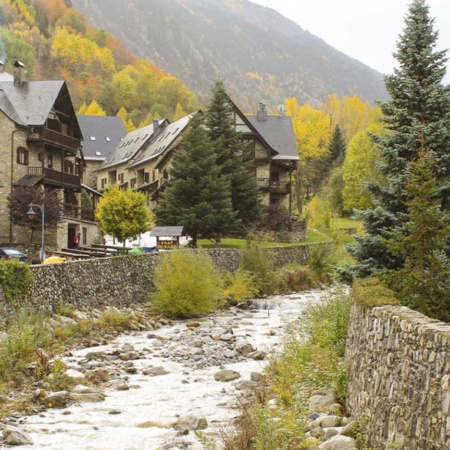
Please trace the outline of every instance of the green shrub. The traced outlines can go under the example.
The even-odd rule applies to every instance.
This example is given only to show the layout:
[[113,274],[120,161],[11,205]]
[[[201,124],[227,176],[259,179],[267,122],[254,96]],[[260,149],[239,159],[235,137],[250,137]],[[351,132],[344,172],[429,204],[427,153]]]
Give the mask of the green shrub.
[[215,310],[219,307],[223,286],[222,276],[214,266],[208,254],[202,251],[194,252],[190,250],[173,250],[162,255],[158,260],[158,264],[155,270],[155,282],[156,292],[152,294],[150,299],[154,311],[173,318],[188,318],[202,316]]
[[330,245],[318,245],[310,246],[310,253],[307,264],[313,278],[318,281],[327,284],[331,282],[332,278],[334,248]]
[[26,298],[29,288],[34,282],[34,278],[31,270],[28,264],[20,263],[17,259],[7,260],[2,259],[0,262],[0,285],[6,299],[11,306],[19,306],[22,301]]
[[386,305],[396,305],[400,304],[399,300],[396,297],[394,292],[385,285],[377,278],[367,278],[365,279],[356,279],[353,284],[353,299],[357,305],[363,308],[368,308]]
[[45,322],[46,319],[44,315],[21,310],[11,321],[6,331],[8,338],[4,339],[0,348],[0,377],[1,381],[16,380],[20,381],[23,377],[27,366],[31,362],[36,361],[38,356],[38,349],[45,349],[53,344],[52,332]]
[[267,253],[259,246],[253,242],[241,252],[240,268],[251,273],[254,278],[256,287],[259,295],[269,295],[275,293],[277,282],[274,272],[273,265],[268,258]]
[[311,289],[317,286],[317,282],[313,278],[308,267],[299,266],[295,266],[289,265],[278,270],[276,275],[278,280],[278,287],[279,291],[284,293],[297,292]]
[[224,298],[231,298],[237,302],[242,302],[247,298],[257,296],[258,290],[255,285],[255,280],[253,275],[249,272],[240,268],[235,274],[227,273],[224,278],[225,282],[225,287],[222,294]]

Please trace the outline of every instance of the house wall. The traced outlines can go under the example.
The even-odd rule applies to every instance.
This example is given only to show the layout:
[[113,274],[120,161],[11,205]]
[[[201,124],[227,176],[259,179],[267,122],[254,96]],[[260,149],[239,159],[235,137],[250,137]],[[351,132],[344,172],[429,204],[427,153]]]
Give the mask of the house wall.
[[[31,266],[36,283],[30,288],[28,302],[32,308],[49,310],[64,302],[78,309],[86,310],[110,305],[114,306],[123,307],[148,301],[150,292],[154,289],[153,280],[154,271],[158,258],[162,257],[165,253],[151,253],[142,255],[123,256],[76,261],[50,265],[41,265]],[[304,264],[308,261],[309,251],[309,246],[298,246],[272,249],[267,250],[268,256],[277,267],[293,262]],[[211,249],[207,251],[218,268],[228,271],[236,271],[239,267],[241,250],[237,249]],[[6,305],[0,288],[0,318],[1,311]]]
[[90,187],[94,189],[98,189],[97,179],[97,175],[96,171],[102,162],[103,161],[98,161],[86,160],[86,165],[84,171],[83,181],[85,185]]
[[398,447],[405,450],[426,449],[450,449],[450,325],[429,318],[419,313],[402,306],[386,306],[363,310],[355,305],[352,310],[347,345],[346,360],[348,367],[348,386],[347,407],[352,416],[360,420],[362,427],[361,431],[366,434],[368,448],[381,449]]
[[[9,242],[10,238],[10,230],[9,211],[7,198],[11,191],[12,183],[27,173],[27,166],[23,166],[16,163],[17,157],[16,149],[20,146],[27,148],[26,142],[26,138],[28,134],[27,130],[23,128],[16,128],[15,123],[8,118],[1,110],[0,112],[0,168],[1,166],[0,175],[0,241],[5,242]],[[11,166],[12,168],[12,180],[11,177]]]

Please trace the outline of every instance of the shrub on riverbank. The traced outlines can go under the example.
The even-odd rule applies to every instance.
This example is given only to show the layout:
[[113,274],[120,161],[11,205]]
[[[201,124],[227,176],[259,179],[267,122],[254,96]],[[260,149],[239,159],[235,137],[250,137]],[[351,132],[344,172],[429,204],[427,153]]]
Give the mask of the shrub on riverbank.
[[312,392],[320,388],[333,388],[339,398],[344,401],[346,389],[346,368],[343,360],[351,302],[350,295],[345,292],[343,288],[337,288],[322,301],[310,307],[299,323],[294,324],[281,352],[273,357],[266,371],[267,385],[265,389],[258,393],[254,402],[249,405],[243,405],[243,413],[237,423],[238,433],[227,438],[225,450],[273,450],[281,448],[309,448],[313,443],[305,437],[304,431],[308,409],[308,399]]
[[151,305],[154,311],[172,318],[189,318],[201,316],[214,311],[219,307],[223,288],[223,278],[207,253],[202,251],[194,252],[187,250],[169,251],[159,259],[155,272],[155,282],[156,292],[151,294]]

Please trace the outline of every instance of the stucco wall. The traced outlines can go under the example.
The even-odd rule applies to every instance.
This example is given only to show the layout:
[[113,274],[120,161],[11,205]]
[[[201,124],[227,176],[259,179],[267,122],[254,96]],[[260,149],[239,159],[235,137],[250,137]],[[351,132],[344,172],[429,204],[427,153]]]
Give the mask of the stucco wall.
[[[151,253],[140,255],[101,258],[50,265],[39,265],[31,266],[35,280],[35,285],[30,289],[29,301],[34,308],[52,309],[62,302],[72,305],[76,308],[84,310],[111,305],[123,307],[147,301],[153,288],[153,275],[157,260],[163,253]],[[272,249],[268,250],[268,255],[277,267],[292,262],[305,264],[309,254],[308,246],[298,246]],[[212,249],[208,251],[214,263],[221,269],[232,272],[238,269],[240,260],[240,249]]]
[[[375,449],[395,448],[408,449],[450,449],[450,325],[433,320],[419,313],[402,306],[391,306],[377,307],[364,311],[354,305],[351,316],[346,357],[349,371],[347,404],[351,415],[360,419],[368,438],[368,447]],[[386,447],[397,443],[398,446]]]

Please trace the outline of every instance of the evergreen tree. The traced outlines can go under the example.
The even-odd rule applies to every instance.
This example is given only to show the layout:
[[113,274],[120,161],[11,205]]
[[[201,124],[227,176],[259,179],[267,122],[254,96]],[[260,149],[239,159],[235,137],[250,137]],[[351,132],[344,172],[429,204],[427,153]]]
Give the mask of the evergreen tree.
[[357,238],[356,243],[348,249],[357,262],[342,272],[347,281],[354,277],[367,277],[390,270],[402,269],[405,265],[405,256],[400,252],[394,252],[389,247],[388,242],[400,233],[408,236],[408,230],[404,225],[410,221],[410,214],[405,187],[410,175],[410,164],[417,160],[421,149],[425,148],[434,162],[433,171],[439,186],[439,202],[440,208],[449,206],[450,184],[450,91],[442,85],[447,60],[445,51],[435,51],[437,33],[433,29],[434,20],[429,17],[429,9],[424,0],[414,0],[410,6],[403,33],[398,41],[398,50],[395,56],[400,65],[393,75],[387,76],[384,82],[392,100],[381,104],[384,124],[388,131],[384,136],[373,136],[382,158],[380,169],[385,178],[385,183],[373,182],[368,185],[374,197],[375,207],[361,214],[365,227],[365,235]]
[[441,210],[441,201],[439,193],[439,188],[434,171],[434,163],[432,158],[423,150],[418,160],[411,164],[409,176],[405,191],[407,198],[406,204],[409,208],[409,220],[404,226],[408,233],[401,229],[393,230],[392,239],[386,242],[392,253],[404,256],[405,260],[404,267],[398,270],[391,270],[384,277],[390,287],[396,291],[403,303],[427,315],[446,321],[450,320],[450,299],[448,295],[450,288],[450,261],[445,252],[450,231],[450,221],[449,212]]
[[191,123],[191,129],[183,137],[180,151],[175,153],[171,170],[171,178],[154,210],[157,224],[170,226],[183,225],[188,235],[192,237],[194,246],[196,246],[198,238],[220,239],[224,234],[235,230],[239,223],[232,209],[229,180],[220,174],[221,169],[216,162],[216,153],[200,117],[196,116]]
[[221,81],[217,81],[211,90],[212,94],[205,116],[205,124],[210,138],[216,151],[217,158],[216,162],[220,168],[220,173],[229,180],[231,191],[232,207],[243,226],[247,226],[259,220],[262,211],[260,194],[255,177],[248,172],[244,158],[245,154],[245,145],[242,140],[241,132],[236,132],[233,106],[227,93]]
[[338,166],[342,164],[345,158],[346,150],[346,145],[345,140],[339,125],[335,125],[337,126],[334,128],[330,142],[328,146],[329,153],[328,162],[330,166]]

